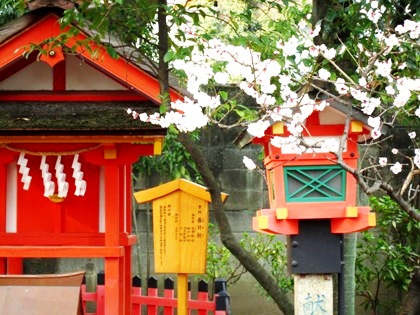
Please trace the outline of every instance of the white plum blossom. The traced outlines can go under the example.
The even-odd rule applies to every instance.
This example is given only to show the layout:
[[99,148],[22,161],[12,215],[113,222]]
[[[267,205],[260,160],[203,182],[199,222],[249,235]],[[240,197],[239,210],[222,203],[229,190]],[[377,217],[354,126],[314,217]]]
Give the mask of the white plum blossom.
[[318,74],[321,80],[328,80],[330,78],[331,74],[329,71],[323,68],[321,68],[318,72]]
[[270,117],[274,122],[279,121],[287,120],[293,117],[293,112],[291,108],[285,107],[277,107],[273,109],[270,114]]
[[380,98],[370,97],[372,98],[367,98],[362,104],[362,110],[365,114],[370,115],[371,115],[376,108],[380,106],[381,102]]
[[131,115],[133,118],[133,119],[137,119],[139,116],[139,115],[136,111],[132,110],[129,108],[128,110],[127,108],[127,113]]
[[338,152],[340,144],[338,140],[337,142],[337,139],[331,138],[326,140],[325,140],[322,142],[321,149],[322,152]]
[[197,104],[200,106],[204,108],[206,107],[214,109],[221,105],[220,96],[221,95],[211,96],[204,92],[200,91],[196,93],[195,92],[194,97],[195,99]]
[[150,123],[158,125],[161,117],[159,113],[154,113],[150,115],[149,114],[148,122],[150,122]]
[[398,149],[394,148],[390,151],[395,155],[398,154]]
[[243,162],[247,169],[250,170],[254,170],[256,169],[256,165],[253,160],[252,160],[249,158],[245,156],[243,158]]
[[395,95],[396,92],[393,86],[392,85],[388,85],[385,89],[386,93],[390,95]]
[[308,49],[305,49],[301,52],[300,57],[302,59],[307,59],[311,58],[311,57],[310,53]]
[[395,46],[397,46],[399,45],[399,41],[398,37],[394,34],[389,35],[389,36],[384,38],[384,41],[386,45],[389,49],[391,49]]
[[418,107],[415,112],[415,114],[419,119],[420,117],[420,107]]
[[226,71],[232,76],[241,76],[247,78],[248,82],[252,82],[254,79],[252,71],[253,70],[249,67],[248,67],[233,60],[226,64]]
[[319,48],[316,46],[312,46],[310,47],[309,48],[309,52],[310,56],[314,57],[315,59],[319,54]]
[[368,95],[367,92],[360,89],[358,89],[351,87],[350,89],[350,93],[353,97],[355,99],[361,102],[363,102],[367,99]]
[[145,113],[141,113],[139,116],[140,121],[145,122],[149,121],[147,120],[149,119],[147,114]]
[[297,120],[293,120],[287,124],[286,125],[288,129],[289,132],[296,137],[300,136],[303,131],[303,127],[301,122],[297,121],[302,119],[296,118],[296,116],[301,117],[303,116],[301,115],[297,115],[295,114],[293,118]]
[[259,121],[252,123],[249,124],[247,128],[248,133],[255,137],[259,138],[264,137],[266,129],[270,126],[270,125],[269,121],[265,120],[259,120]]
[[334,84],[336,89],[338,93],[342,95],[348,93],[349,89],[347,85],[346,84],[345,80],[342,78],[337,78],[336,82]]
[[411,92],[409,90],[405,89],[403,89],[397,94],[394,100],[394,105],[399,108],[404,106],[407,103],[411,96]]
[[298,69],[302,75],[306,74],[311,72],[312,68],[309,66],[307,66],[303,63],[299,63],[298,65]]
[[295,154],[299,155],[303,153],[305,148],[301,145],[300,146],[301,142],[300,138],[298,138],[292,135],[291,135],[287,137],[274,136],[270,141],[271,145],[278,148],[284,148],[286,147]]
[[367,9],[363,9],[359,12],[367,16],[368,19],[375,23],[377,23],[382,15],[379,10],[375,10],[371,9],[368,11],[365,10]]
[[409,100],[413,91],[420,91],[420,79],[403,78],[399,78],[396,82],[396,88],[398,89],[398,93],[395,98],[394,101],[394,105],[399,108],[404,106]]
[[322,101],[320,102],[316,102],[314,106],[314,109],[318,111],[323,111],[326,107],[330,105],[327,101]]
[[376,74],[386,78],[391,78],[392,63],[391,59],[386,60],[388,61],[376,61],[375,64],[376,68],[375,72]]
[[405,89],[411,91],[420,91],[420,79],[418,78],[414,79],[404,77],[397,80],[397,87],[399,90],[403,90]]
[[272,95],[266,94],[262,94],[256,98],[256,103],[264,107],[267,107],[275,104],[276,103],[276,99]]
[[183,101],[179,100],[171,103],[171,107],[176,111],[170,111],[166,113],[160,120],[164,125],[170,124],[174,124],[178,129],[184,132],[190,132],[203,127],[207,125],[210,119],[202,112],[202,107],[197,104],[192,100],[186,97],[185,97]]
[[292,36],[287,42],[285,42],[282,48],[283,48],[283,54],[286,56],[292,56],[296,55],[299,42],[298,38],[296,36]]
[[371,1],[370,4],[370,8],[368,11],[364,8],[361,10],[360,11],[361,14],[366,15],[366,17],[374,23],[377,24],[382,15],[385,11],[386,8],[384,6],[380,6],[379,8],[379,5],[377,1]]
[[416,132],[414,131],[410,132],[408,134],[410,138],[411,139],[415,139],[416,137]]
[[248,95],[254,98],[258,97],[259,93],[255,90],[254,85],[245,81],[243,81],[239,84],[239,88],[245,92]]
[[321,28],[321,24],[319,23],[317,23],[315,27],[310,33],[310,37],[314,38],[315,37],[319,35]]
[[215,72],[214,78],[215,82],[219,84],[224,85],[228,83],[230,77],[228,73],[224,72],[217,72],[216,74]]
[[381,120],[379,116],[378,117],[374,117],[370,116],[369,118],[368,116],[368,122],[367,120],[368,125],[372,127],[373,128],[379,128],[381,123]]
[[367,81],[365,77],[361,77],[359,80],[359,85],[362,87],[366,87],[367,85]]
[[403,25],[398,25],[395,29],[396,32],[400,34],[402,34],[409,33],[409,37],[412,39],[416,39],[419,38],[420,34],[420,22],[418,21],[413,21],[408,19],[406,20],[405,20]]
[[379,160],[379,165],[383,167],[386,166],[388,161],[386,157],[380,157]]
[[174,111],[170,111],[165,114],[165,115],[161,117],[159,121],[159,125],[164,128],[168,128],[171,124],[176,123],[178,122],[179,124],[182,120],[182,114],[179,112]]
[[390,167],[390,169],[394,174],[398,174],[402,171],[402,167],[401,163],[397,162],[395,164]]
[[334,58],[335,58],[336,54],[336,50],[333,48],[329,48],[331,49],[327,49],[323,52],[323,56],[327,59],[330,60]]

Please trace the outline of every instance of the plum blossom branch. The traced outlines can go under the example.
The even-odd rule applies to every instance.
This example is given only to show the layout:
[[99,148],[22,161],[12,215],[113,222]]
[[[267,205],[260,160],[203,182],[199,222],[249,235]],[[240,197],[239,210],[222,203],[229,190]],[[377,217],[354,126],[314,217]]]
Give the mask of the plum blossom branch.
[[[340,42],[337,48],[315,44],[314,39],[320,34],[320,23],[311,31],[304,20],[300,22],[295,31],[282,38],[274,40],[271,48],[273,53],[269,56],[245,46],[227,44],[218,39],[207,40],[192,29],[191,36],[186,38],[185,47],[193,45],[191,55],[185,58],[172,60],[173,68],[184,73],[187,79],[186,87],[190,95],[181,100],[173,101],[164,113],[147,114],[127,111],[136,119],[166,127],[173,124],[182,132],[189,132],[210,124],[225,128],[247,124],[247,132],[255,137],[263,137],[267,129],[275,122],[283,122],[289,133],[290,137],[273,137],[270,144],[280,147],[286,146],[298,155],[321,146],[336,154],[338,163],[355,176],[365,191],[370,192],[377,187],[399,199],[407,189],[420,168],[420,148],[417,139],[418,135],[412,134],[414,156],[408,157],[412,164],[399,160],[390,163],[381,159],[367,169],[374,169],[378,179],[384,171],[395,175],[410,167],[410,174],[399,192],[390,189],[387,182],[379,180],[370,188],[372,180],[359,170],[346,166],[342,158],[345,140],[348,136],[351,117],[347,115],[344,134],[338,144],[331,141],[322,142],[302,137],[308,117],[315,111],[322,111],[334,101],[350,108],[357,107],[368,117],[367,123],[371,129],[371,139],[369,145],[379,145],[384,138],[382,126],[395,123],[401,114],[408,114],[416,119],[420,118],[420,80],[406,60],[407,56],[414,58],[420,35],[420,22],[408,19],[393,28],[390,24],[385,13],[385,5],[375,0],[368,2],[355,1],[354,5],[360,8],[360,20],[372,26],[363,33],[358,33],[354,42]],[[242,94],[252,97],[258,107],[252,116],[241,107],[236,107],[235,99],[221,92],[209,93],[213,85],[236,84]],[[353,71],[343,67],[342,58],[353,63]],[[234,112],[238,115],[237,121],[227,120]]]

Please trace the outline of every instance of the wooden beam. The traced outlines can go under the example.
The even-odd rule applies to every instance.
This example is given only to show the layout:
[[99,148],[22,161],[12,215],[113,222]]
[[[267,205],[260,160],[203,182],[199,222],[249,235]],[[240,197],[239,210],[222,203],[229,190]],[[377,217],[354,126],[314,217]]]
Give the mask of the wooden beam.
[[[132,135],[134,136],[126,135],[123,136],[119,135],[114,136],[112,135],[67,135],[59,136],[61,135],[29,136],[5,136],[0,134],[0,144],[3,143],[11,144],[14,143],[46,143],[125,143],[148,144],[153,145],[156,140],[163,139],[164,136],[152,136]],[[150,147],[152,151],[150,155],[154,154],[153,153],[153,147]]]
[[82,91],[62,91],[62,87],[56,85],[57,91],[26,91],[4,92],[0,92],[0,102],[23,101],[43,101],[58,102],[62,101],[69,102],[92,101],[92,102],[107,101],[145,101],[148,99],[143,95],[133,91],[88,91],[90,90]]
[[110,246],[106,247],[94,246],[0,246],[0,257],[30,257],[35,258],[39,257],[46,258],[57,258],[61,257],[76,258],[93,257],[97,258],[110,257],[122,257],[124,254],[124,247],[120,246]]

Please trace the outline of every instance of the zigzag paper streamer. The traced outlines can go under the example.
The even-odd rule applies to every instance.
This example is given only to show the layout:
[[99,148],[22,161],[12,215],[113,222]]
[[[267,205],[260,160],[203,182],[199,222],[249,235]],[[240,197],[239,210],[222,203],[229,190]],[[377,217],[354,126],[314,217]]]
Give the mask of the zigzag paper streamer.
[[76,187],[75,191],[75,195],[78,196],[84,196],[86,189],[87,184],[85,180],[83,180],[83,176],[84,174],[81,170],[81,164],[78,160],[79,156],[77,153],[74,157],[72,165],[73,170],[73,174],[72,177],[74,178],[75,182],[75,187]]
[[66,175],[64,172],[64,166],[61,162],[61,156],[58,156],[57,159],[55,166],[56,175],[58,190],[58,197],[63,198],[67,197],[69,185],[65,180],[66,179]]
[[23,187],[24,190],[29,190],[30,185],[32,177],[29,174],[30,168],[28,167],[27,166],[28,159],[25,158],[25,153],[21,152],[19,157],[18,160],[17,164],[20,166],[19,169],[19,173],[23,175],[22,176],[21,182],[24,184]]
[[49,168],[49,166],[46,162],[46,157],[44,154],[41,159],[40,169],[41,169],[44,187],[44,195],[45,197],[49,197],[53,195],[55,190],[55,183],[51,180],[52,176],[50,172],[48,172]]

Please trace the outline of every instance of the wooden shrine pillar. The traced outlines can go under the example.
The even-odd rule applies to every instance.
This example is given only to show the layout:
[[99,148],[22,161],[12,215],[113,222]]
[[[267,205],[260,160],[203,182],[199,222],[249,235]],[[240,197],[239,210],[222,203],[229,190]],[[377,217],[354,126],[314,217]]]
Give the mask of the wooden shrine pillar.
[[[119,193],[120,177],[120,170],[119,165],[109,164],[104,166],[105,196],[105,247],[118,247],[119,245],[120,226],[121,214]],[[124,256],[119,257],[105,257],[105,273],[106,277],[105,296],[105,315],[123,314],[124,292],[125,287],[123,274],[124,270],[124,263],[123,265]]]
[[[5,233],[6,229],[6,196],[7,192],[6,171],[6,165],[2,163],[0,163],[0,231]],[[0,274],[6,274],[7,272],[7,258],[0,257]]]
[[124,314],[131,314],[132,306],[131,292],[132,290],[132,246],[137,239],[135,236],[130,236],[132,231],[132,178],[131,176],[132,172],[132,168],[131,164],[127,164],[123,166],[124,169],[122,173],[123,177],[122,180],[124,184],[124,192],[120,195],[124,197],[123,202],[123,206],[125,217],[123,229],[124,233],[124,237],[127,241],[124,244],[124,278],[125,290],[124,303],[125,307]]
[[121,165],[107,163],[104,167],[105,205],[105,247],[118,247],[120,250],[120,256],[116,257],[105,257],[105,275],[106,279],[105,294],[105,315],[123,314],[127,315],[131,314],[131,271],[132,267],[131,256],[131,247],[136,241],[136,237],[131,235],[131,227],[132,223],[131,214],[131,195],[126,193],[131,190],[131,166],[127,164]]
[[[8,192],[7,171],[7,164],[10,160],[9,155],[2,152],[4,161],[0,161],[0,231],[3,233],[7,232],[7,196]],[[5,257],[0,259],[0,274],[23,274],[23,258],[19,257]]]

